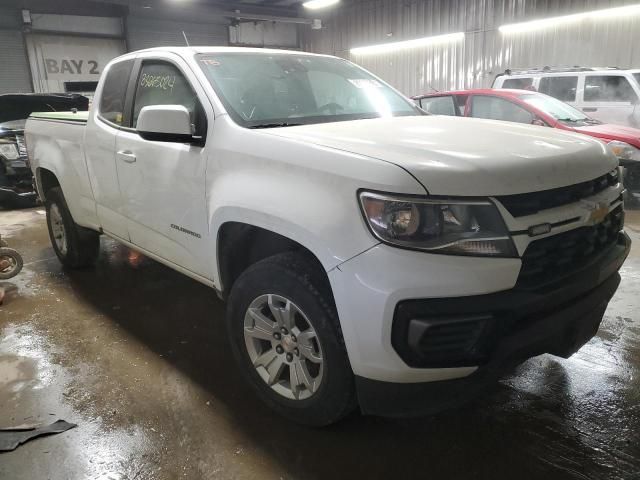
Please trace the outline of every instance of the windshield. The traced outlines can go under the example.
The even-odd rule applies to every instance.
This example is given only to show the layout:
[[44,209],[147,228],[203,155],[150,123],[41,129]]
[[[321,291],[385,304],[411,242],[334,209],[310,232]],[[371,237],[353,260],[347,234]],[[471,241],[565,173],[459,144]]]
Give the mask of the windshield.
[[636,73],[633,73],[633,75],[637,83],[640,84],[640,72]]
[[326,57],[280,53],[271,54],[257,53],[198,54],[199,63],[232,118],[241,125],[251,128],[265,128],[381,117],[416,115],[423,114],[414,104],[362,69],[344,60]]
[[549,115],[559,121],[572,124],[579,123],[587,123],[589,124],[598,123],[598,121],[589,117],[579,110],[555,98],[549,96],[538,94],[526,94],[519,97],[523,101]]

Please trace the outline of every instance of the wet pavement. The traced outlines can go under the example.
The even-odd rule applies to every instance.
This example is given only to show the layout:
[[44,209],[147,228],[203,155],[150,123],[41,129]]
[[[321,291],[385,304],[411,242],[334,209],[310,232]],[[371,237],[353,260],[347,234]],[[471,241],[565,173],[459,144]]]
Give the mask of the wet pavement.
[[545,355],[531,360],[481,398],[465,408],[422,419],[394,420],[354,415],[338,425],[320,430],[298,427],[270,413],[241,381],[227,346],[223,318],[224,306],[211,289],[103,238],[101,260],[96,270],[65,272],[50,247],[42,209],[0,212],[0,234],[25,256],[24,273],[0,284],[8,295],[0,309],[0,427],[38,422],[49,424],[61,418],[79,426],[62,434],[36,439],[0,456],[0,479],[174,479],[178,478],[301,479],[349,478],[522,479],[640,479],[640,212],[627,212],[628,231],[636,243],[622,271],[623,281],[608,309],[599,334],[568,361]]

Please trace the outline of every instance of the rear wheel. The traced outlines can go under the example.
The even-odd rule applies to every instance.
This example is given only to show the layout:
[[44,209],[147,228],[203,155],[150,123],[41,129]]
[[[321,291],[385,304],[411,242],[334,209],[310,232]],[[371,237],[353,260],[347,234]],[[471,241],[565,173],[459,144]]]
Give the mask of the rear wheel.
[[356,404],[353,376],[344,347],[332,298],[326,281],[304,257],[295,253],[284,253],[262,260],[245,271],[234,284],[228,303],[227,322],[233,351],[243,373],[263,400],[281,415],[299,423],[315,426],[323,426],[337,421],[353,410]]
[[48,230],[53,248],[57,256],[63,265],[70,268],[79,268],[94,265],[99,255],[99,233],[80,226],[75,223],[69,211],[62,191],[58,186],[48,191],[46,197],[46,209]]

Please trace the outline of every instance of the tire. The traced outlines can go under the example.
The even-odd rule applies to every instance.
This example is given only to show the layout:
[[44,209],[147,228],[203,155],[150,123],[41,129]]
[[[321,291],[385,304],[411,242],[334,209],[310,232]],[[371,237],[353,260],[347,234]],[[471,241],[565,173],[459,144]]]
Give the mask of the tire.
[[16,250],[5,247],[0,247],[0,280],[6,280],[14,277],[19,274],[23,266],[23,260],[20,254]]
[[52,246],[61,263],[66,267],[75,269],[94,265],[99,255],[99,233],[80,226],[75,223],[70,213],[62,191],[58,186],[47,191],[46,202],[47,225]]
[[[228,300],[226,320],[232,350],[243,375],[264,402],[279,414],[295,422],[310,426],[326,426],[348,415],[356,406],[354,379],[345,349],[331,292],[323,273],[303,256],[297,253],[283,253],[258,261],[239,276],[232,289]],[[278,381],[270,385],[267,376],[279,370],[283,371]],[[281,315],[275,316],[272,307],[278,308]],[[290,330],[281,330],[283,323]],[[287,309],[294,314],[287,317]],[[284,361],[285,367],[277,368]],[[262,302],[267,302],[261,310]]]

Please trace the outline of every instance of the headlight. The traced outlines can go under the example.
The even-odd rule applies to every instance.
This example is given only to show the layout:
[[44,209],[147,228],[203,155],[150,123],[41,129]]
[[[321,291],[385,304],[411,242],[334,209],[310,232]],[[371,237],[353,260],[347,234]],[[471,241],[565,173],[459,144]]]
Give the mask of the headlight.
[[364,216],[373,234],[383,242],[396,246],[442,254],[505,257],[516,257],[517,252],[502,218],[494,204],[487,200],[462,200],[396,197],[370,192],[362,192],[359,196]]
[[12,143],[0,143],[0,155],[4,156],[8,160],[15,160],[19,158],[19,153],[16,145]]
[[620,141],[613,141],[608,143],[608,145],[612,151],[618,158],[620,161],[621,165],[625,166],[625,161],[640,161],[640,150],[633,146],[627,143]]

